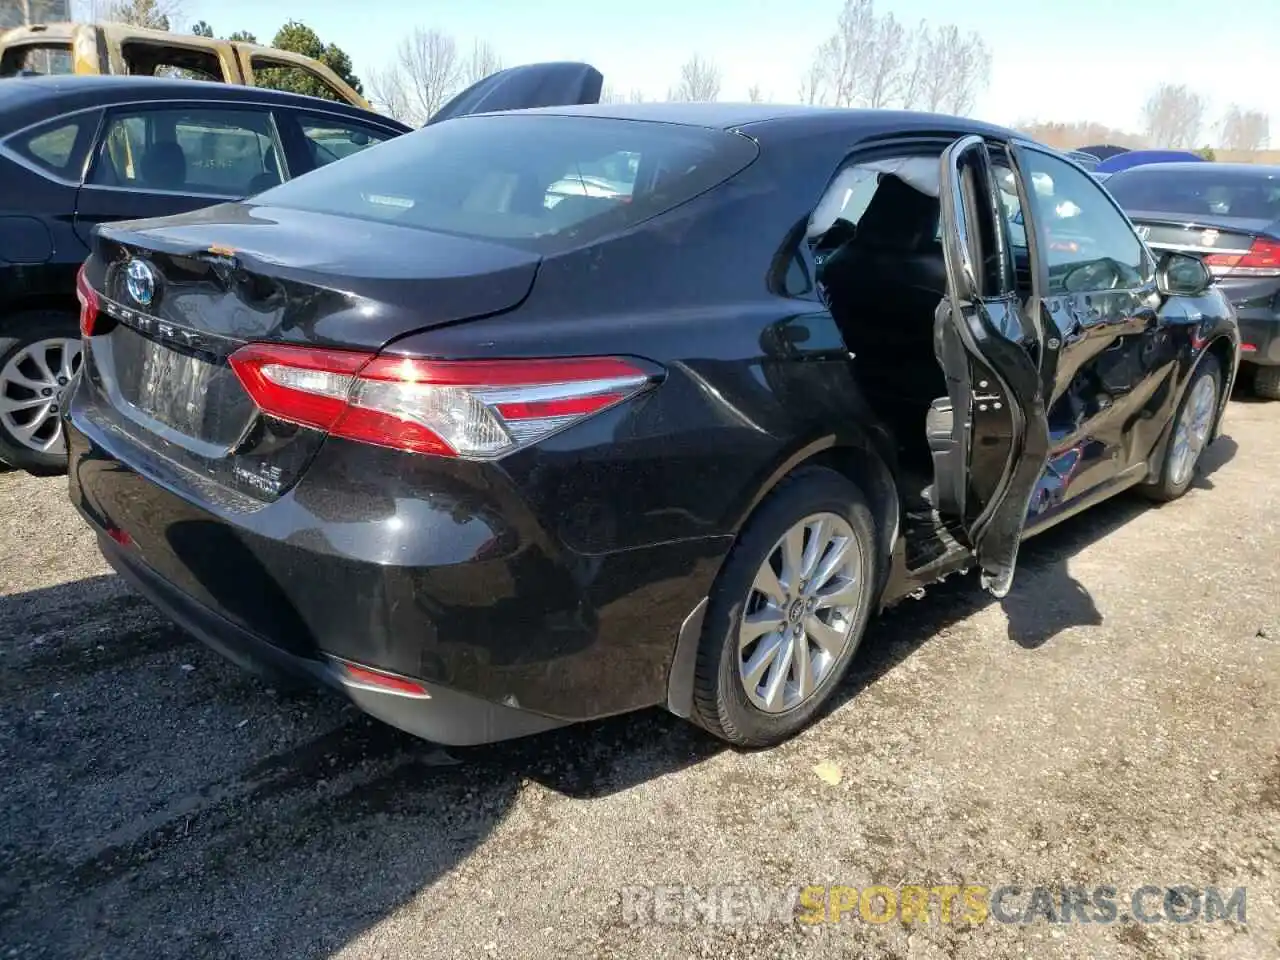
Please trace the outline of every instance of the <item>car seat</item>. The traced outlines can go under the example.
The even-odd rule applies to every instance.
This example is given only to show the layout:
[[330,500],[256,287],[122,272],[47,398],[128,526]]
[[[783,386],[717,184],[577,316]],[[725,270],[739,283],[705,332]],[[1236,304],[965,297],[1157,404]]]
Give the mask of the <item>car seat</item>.
[[187,173],[187,160],[185,152],[176,141],[161,141],[152,145],[143,156],[139,164],[140,186],[168,190],[180,190],[186,185]]

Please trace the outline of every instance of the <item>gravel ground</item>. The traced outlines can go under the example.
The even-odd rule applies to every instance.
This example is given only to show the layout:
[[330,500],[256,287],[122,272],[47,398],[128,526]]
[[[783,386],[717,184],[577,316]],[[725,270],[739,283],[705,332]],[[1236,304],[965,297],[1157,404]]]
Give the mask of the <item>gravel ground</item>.
[[[1276,957],[1280,952],[1280,597],[1276,547],[1280,512],[1280,405],[1233,402],[1226,437],[1207,453],[1204,477],[1183,501],[1160,508],[1123,496],[1028,543],[1013,596],[991,603],[969,578],[944,585],[876,622],[832,713],[795,741],[767,753],[735,753],[657,711],[492,747],[447,752],[366,720],[329,695],[282,696],[238,672],[160,617],[110,575],[64,497],[62,480],[0,475],[0,957],[238,958],[609,957]],[[630,885],[752,885],[766,892],[802,885],[1115,885],[1121,904],[1116,923],[1056,923],[868,922],[855,911],[840,924],[627,922],[622,890]],[[1247,923],[1139,924],[1128,918],[1126,893],[1146,884],[1247,887]]]

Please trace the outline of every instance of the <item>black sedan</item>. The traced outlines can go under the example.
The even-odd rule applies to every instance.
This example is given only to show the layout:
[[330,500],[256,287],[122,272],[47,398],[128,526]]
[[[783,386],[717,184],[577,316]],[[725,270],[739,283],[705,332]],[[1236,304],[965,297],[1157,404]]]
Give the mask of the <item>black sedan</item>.
[[395,120],[343,104],[252,87],[140,77],[78,77],[16,78],[0,83],[0,461],[39,473],[65,470],[66,454],[58,415],[60,394],[81,363],[74,276],[88,253],[89,235],[96,223],[180,213],[254,193],[410,130]]
[[1188,490],[1200,452],[1217,435],[1240,344],[1234,316],[1199,260],[1170,253],[1155,261],[1111,197],[1082,169],[1010,131],[941,115],[749,105],[657,104],[567,107],[454,117],[257,196],[184,216],[99,227],[79,284],[86,360],[69,399],[70,493],[112,564],[154,602],[218,649],[250,667],[308,675],[340,689],[371,714],[430,739],[455,744],[490,741],[658,704],[739,745],[772,745],[805,726],[837,687],[875,611],[976,562],[986,589],[1001,597],[1012,587],[1019,540],[1128,487],[1170,500]]
[[1127,211],[1152,249],[1178,251],[1202,257],[1237,311],[1242,337],[1242,362],[1253,368],[1254,389],[1262,397],[1280,401],[1280,167],[1248,164],[1198,163],[1169,163],[1133,168],[1114,175],[1107,181],[1108,190]]

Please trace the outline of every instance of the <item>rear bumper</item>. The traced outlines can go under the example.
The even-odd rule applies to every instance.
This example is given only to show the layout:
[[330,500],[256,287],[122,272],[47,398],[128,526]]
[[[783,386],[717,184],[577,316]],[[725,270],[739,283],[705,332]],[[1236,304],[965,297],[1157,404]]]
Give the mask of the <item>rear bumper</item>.
[[291,654],[188,597],[107,536],[99,534],[99,548],[108,562],[133,588],[184,629],[239,667],[267,679],[282,677],[304,680],[342,692],[366,713],[410,733],[438,743],[455,746],[473,745],[520,737],[563,726],[567,722],[493,703],[434,684],[425,699],[343,684],[340,663],[327,658],[311,658]]
[[1241,340],[1241,362],[1262,365],[1280,365],[1280,315],[1258,317],[1241,314],[1239,320]]
[[[569,550],[541,524],[502,471],[463,464],[454,475],[426,474],[420,457],[363,446],[356,457],[341,441],[329,441],[298,486],[273,503],[236,503],[103,426],[82,384],[72,391],[64,424],[69,445],[69,498],[99,534],[105,557],[148,598],[206,643],[247,668],[297,674],[337,687],[370,714],[429,739],[453,745],[486,742],[663,703],[680,626],[707,592],[730,542],[713,536],[585,556]],[[341,684],[340,662],[348,662],[422,681],[430,699],[391,695]]]
[[1230,299],[1238,317],[1241,339],[1241,362],[1262,365],[1280,365],[1280,281],[1273,278],[1256,279],[1226,278],[1219,282],[1221,292]]

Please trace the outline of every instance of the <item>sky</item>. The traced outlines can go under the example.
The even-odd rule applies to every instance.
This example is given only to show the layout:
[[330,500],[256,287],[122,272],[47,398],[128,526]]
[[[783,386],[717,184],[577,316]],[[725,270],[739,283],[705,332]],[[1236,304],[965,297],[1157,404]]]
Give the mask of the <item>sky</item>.
[[[722,72],[721,100],[746,100],[749,87],[758,83],[767,101],[797,102],[800,79],[818,46],[834,29],[842,0],[645,0],[635,3],[591,3],[569,0],[182,0],[184,28],[203,18],[220,35],[247,29],[267,43],[284,21],[294,16],[349,53],[360,76],[391,61],[400,38],[417,26],[445,30],[466,50],[475,38],[490,41],[507,65],[544,60],[583,60],[598,68],[614,91],[642,90],[649,99],[661,99],[677,82],[681,65],[695,52],[715,62]],[[950,23],[982,33],[992,54],[990,83],[973,110],[978,118],[998,123],[1090,120],[1138,132],[1142,105],[1158,82],[1185,83],[1210,99],[1209,119],[1215,122],[1232,103],[1271,114],[1280,142],[1280,0],[1236,0],[1212,5],[1199,0],[944,0],[880,0],[876,7],[906,23]]]

